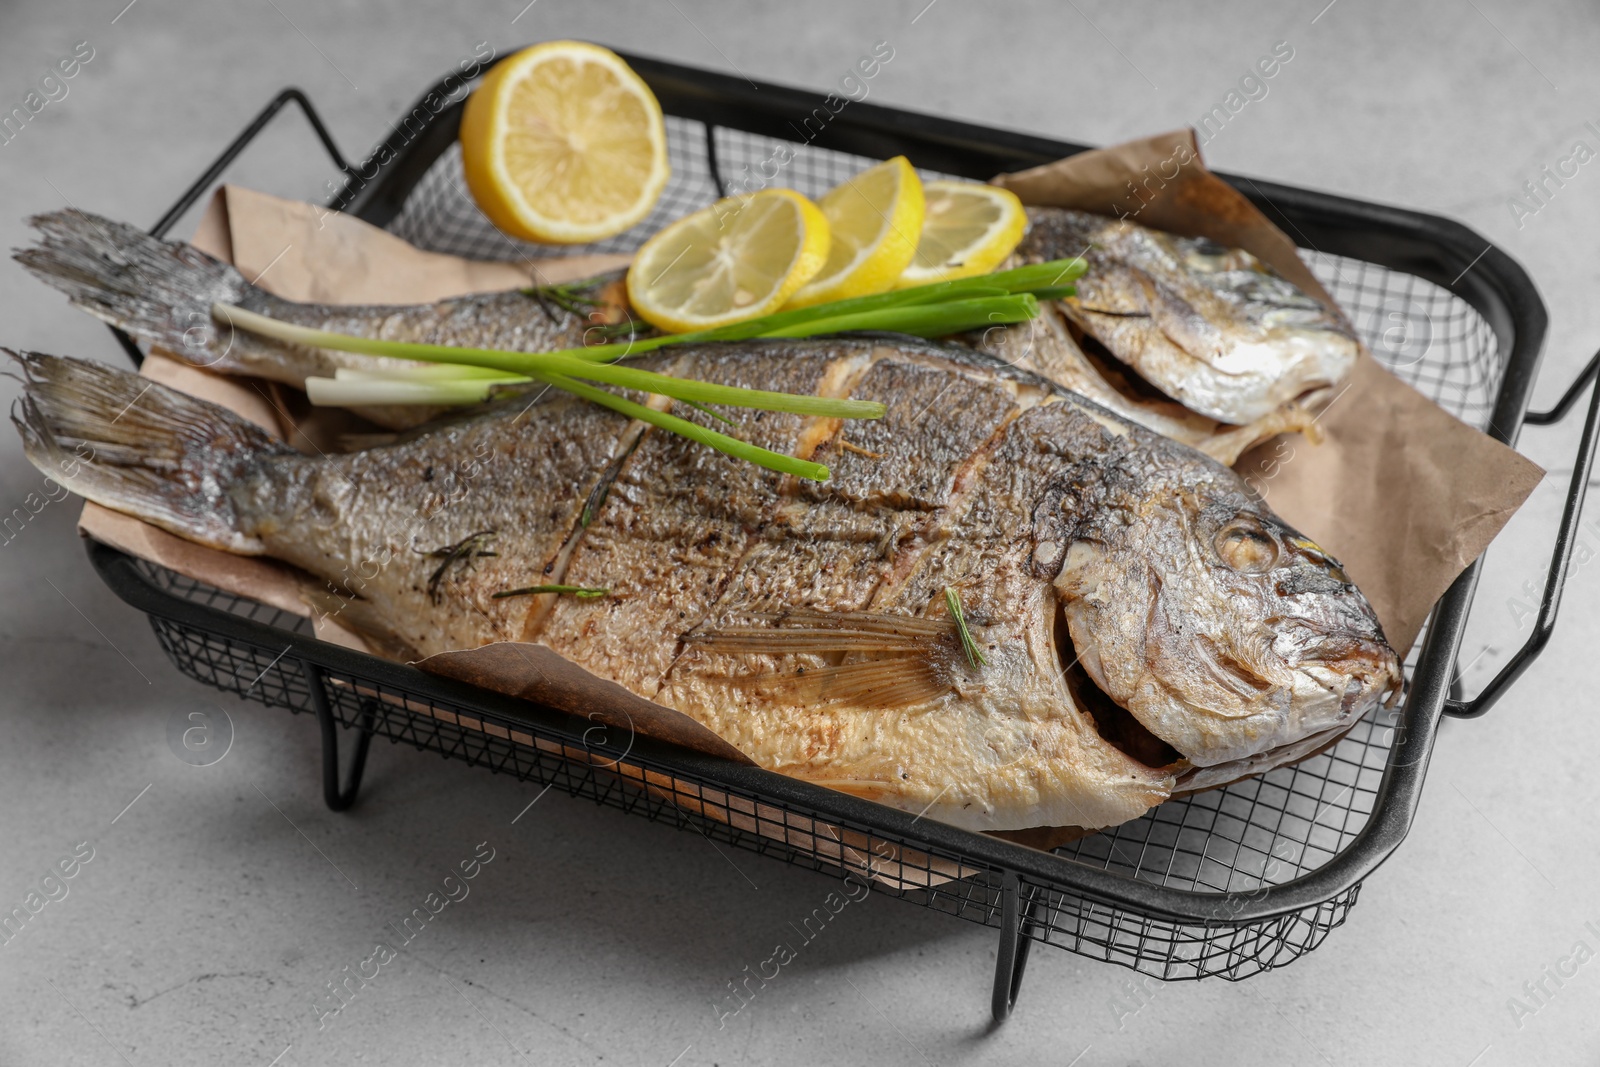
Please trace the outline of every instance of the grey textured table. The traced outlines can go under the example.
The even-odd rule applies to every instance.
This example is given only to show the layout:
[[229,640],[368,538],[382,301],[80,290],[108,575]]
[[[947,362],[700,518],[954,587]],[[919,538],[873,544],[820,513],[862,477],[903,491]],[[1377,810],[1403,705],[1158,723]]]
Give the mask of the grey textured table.
[[[718,1028],[714,1005],[829,888],[827,880],[593,806],[536,790],[385,744],[374,750],[363,803],[341,816],[322,807],[314,724],[223,697],[237,731],[231,752],[213,767],[188,767],[168,750],[168,727],[220,698],[169,669],[145,621],[98,584],[73,533],[76,504],[52,503],[0,549],[0,911],[20,906],[57,862],[86,841],[93,856],[0,952],[0,1064],[600,1063],[1184,1063],[1574,1064],[1595,1059],[1600,965],[1586,962],[1559,985],[1544,975],[1580,941],[1600,950],[1592,695],[1600,566],[1577,571],[1561,628],[1539,667],[1484,721],[1445,724],[1412,837],[1367,884],[1347,926],[1298,964],[1236,985],[1218,981],[1162,986],[1134,1013],[1127,971],[1038,949],[1014,1020],[986,1033],[995,934],[881,898],[850,907],[744,1010]],[[820,90],[881,39],[896,56],[872,85],[872,100],[1098,144],[1194,122],[1280,40],[1295,57],[1206,147],[1218,168],[1456,216],[1508,249],[1540,283],[1554,320],[1537,398],[1547,404],[1599,341],[1600,165],[1585,166],[1534,213],[1509,207],[1522,185],[1596,135],[1600,25],[1590,5],[1445,0],[1400,8],[1364,0],[1183,9],[1157,4],[716,4],[685,0],[580,5],[559,0],[395,4],[104,0],[91,4],[17,0],[0,6],[0,111],[9,111],[80,40],[94,55],[19,135],[0,145],[0,242],[24,243],[23,214],[73,204],[146,225],[273,91],[292,82],[312,92],[348,152],[360,154],[423,86],[486,40],[500,50],[563,35]],[[1527,432],[1522,449],[1555,470],[1497,544],[1463,656],[1469,693],[1520,638],[1506,599],[1542,573],[1577,427]],[[8,266],[0,269],[3,343],[120,360],[107,332]],[[323,1017],[329,987],[485,840],[495,858],[340,1014]],[[290,120],[229,177],[284,195],[319,198],[328,173]],[[0,433],[0,511],[8,512],[38,486],[11,433]],[[1544,980],[1548,999],[1531,1002],[1523,984]],[[1512,996],[1539,1010],[1514,1017]]]

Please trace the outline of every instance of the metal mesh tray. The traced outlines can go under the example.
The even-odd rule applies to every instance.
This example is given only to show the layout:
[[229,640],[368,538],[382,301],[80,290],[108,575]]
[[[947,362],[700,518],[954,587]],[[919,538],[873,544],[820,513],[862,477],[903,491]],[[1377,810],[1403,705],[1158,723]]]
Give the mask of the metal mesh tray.
[[[584,797],[815,870],[877,872],[874,889],[1001,930],[994,999],[996,1017],[1009,1013],[1032,940],[1170,979],[1242,978],[1291,961],[1320,944],[1354,904],[1362,879],[1396,847],[1408,828],[1440,714],[1479,715],[1527,665],[1549,634],[1594,444],[1595,392],[1537,632],[1472,704],[1450,698],[1451,673],[1476,578],[1475,566],[1441,599],[1407,662],[1408,692],[1400,707],[1376,713],[1325,754],[1231,786],[1165,803],[1138,819],[1047,853],[910,815],[753,768],[732,765],[639,737],[620,738],[580,720],[314,640],[307,620],[235,597],[101,545],[89,545],[95,567],[118,595],[149,614],[160,643],[181,672],[243,698],[318,716],[322,728],[326,799],[336,811],[354,801],[371,737],[382,737]],[[1379,360],[1465,421],[1510,444],[1523,420],[1546,324],[1543,307],[1521,268],[1481,237],[1447,220],[1244,179],[1228,178],[1300,244],[1308,264],[1349,313]],[[819,101],[811,94],[629,56],[666,109],[673,177],[647,223],[613,240],[568,252],[630,250],[667,221],[740,187],[781,142],[794,154],[774,183],[818,194],[875,159],[905,152],[925,175],[982,178],[1082,151],[1082,147],[854,103],[818,132],[793,139]],[[455,141],[460,102],[436,114],[423,106],[359,169],[345,162],[304,95],[288,89],[263,111],[153,229],[164,233],[283,106],[296,102],[349,182],[333,203],[426,249],[510,262],[561,251],[519,244],[493,228],[468,198]],[[355,751],[341,779],[337,750],[340,727],[354,732]],[[1573,405],[1587,375],[1553,412],[1527,421],[1552,422]]]

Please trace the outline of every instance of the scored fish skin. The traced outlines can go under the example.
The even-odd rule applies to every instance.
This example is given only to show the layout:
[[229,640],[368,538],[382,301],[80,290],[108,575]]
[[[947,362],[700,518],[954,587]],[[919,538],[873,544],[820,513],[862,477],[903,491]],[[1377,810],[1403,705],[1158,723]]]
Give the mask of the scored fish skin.
[[[41,239],[37,247],[14,252],[14,258],[36,278],[65,293],[74,305],[192,365],[220,373],[253,376],[302,388],[307,377],[333,377],[339,369],[370,371],[423,364],[291,344],[236,329],[213,318],[213,303],[234,305],[294,325],[366,338],[535,352],[582,346],[595,321],[519,290],[484,293],[420,305],[326,305],[288,301],[250,283],[238,270],[185,243],[163,241],[129,225],[70,208],[30,218]],[[440,412],[436,407],[394,406],[359,409],[363,415],[391,429],[409,428]]]
[[1076,282],[1077,293],[1057,305],[1068,319],[1154,387],[1192,411],[1228,424],[1243,426],[1265,417],[1284,404],[1340,381],[1351,371],[1360,348],[1349,323],[1247,252],[1201,238],[1182,237],[1124,221],[1067,209],[1029,207],[1030,228],[1015,256],[1027,263],[1082,255],[1089,270]]
[[[1281,524],[1231,471],[1038,378],[966,349],[887,339],[840,338],[691,346],[641,359],[644,366],[708,381],[885,401],[883,421],[849,422],[731,409],[737,437],[828,463],[833,479],[822,486],[785,477],[557,393],[509,400],[386,448],[307,458],[253,439],[212,449],[236,419],[216,407],[97,365],[30,355],[20,424],[28,457],[46,471],[84,440],[106,457],[65,480],[75,491],[202,542],[281,557],[326,580],[343,619],[413,657],[500,640],[539,641],[591,672],[693,717],[768,768],[973,829],[1120,824],[1166,798],[1195,767],[1224,766],[1244,752],[1266,767],[1309,737],[1345,729],[1400,684],[1399,666],[1365,601],[1316,547]],[[493,593],[550,582],[609,590],[605,597],[494,597]],[[965,659],[944,590],[953,589],[986,666]],[[141,467],[140,438],[161,469]],[[188,465],[169,462],[187,447],[197,450]],[[1133,714],[1107,711],[1108,693]],[[1263,694],[1248,677],[1282,686]]]

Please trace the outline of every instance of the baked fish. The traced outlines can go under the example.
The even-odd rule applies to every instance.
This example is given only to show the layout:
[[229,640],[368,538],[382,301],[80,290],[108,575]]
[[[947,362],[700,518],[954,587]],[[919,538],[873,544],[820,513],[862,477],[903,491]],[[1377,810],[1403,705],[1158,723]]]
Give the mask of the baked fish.
[[1284,405],[1344,380],[1354,365],[1360,346],[1347,322],[1247,252],[1203,238],[1188,238],[1150,229],[1133,222],[1058,208],[1029,208],[1030,228],[1016,254],[1023,263],[1082,255],[1090,268],[1076,284],[1077,293],[1056,305],[1078,334],[1101,346],[1148,384],[1194,413],[1241,427],[1272,415]]
[[[694,718],[768,768],[972,829],[1118,825],[1179,791],[1225,782],[1326,746],[1402,685],[1401,667],[1367,602],[1327,553],[1277,519],[1232,471],[1046,381],[965,348],[855,337],[692,346],[650,354],[641,365],[707,382],[885,402],[885,418],[863,423],[730,409],[737,437],[830,466],[825,484],[775,474],[561,393],[502,400],[384,447],[330,456],[302,456],[222,408],[97,363],[33,354],[19,356],[27,386],[14,417],[30,461],[83,496],[210,547],[283,559],[326,581],[332,610],[396,654],[416,657],[498,641],[540,642],[596,675]],[[503,596],[555,584],[569,591]]]

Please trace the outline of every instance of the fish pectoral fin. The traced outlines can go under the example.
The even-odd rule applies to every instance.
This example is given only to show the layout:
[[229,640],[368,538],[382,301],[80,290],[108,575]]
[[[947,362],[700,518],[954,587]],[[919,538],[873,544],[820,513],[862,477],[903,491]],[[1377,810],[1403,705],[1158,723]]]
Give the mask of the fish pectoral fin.
[[930,659],[912,655],[861,661],[834,666],[799,668],[788,672],[731,677],[729,683],[742,688],[753,688],[767,698],[806,706],[841,703],[876,709],[907,708],[927,703],[954,690],[951,682]]
[[805,653],[931,653],[935,647],[951,638],[955,629],[949,620],[855,612],[792,611],[752,613],[720,620],[712,628],[698,628],[685,635],[685,640],[715,652],[778,655]]
[[714,653],[731,656],[863,656],[867,658],[833,665],[808,665],[780,671],[728,676],[729,685],[758,691],[768,699],[803,705],[846,703],[871,708],[901,708],[924,704],[953,690],[950,674],[939,665],[955,655],[957,633],[951,620],[850,611],[835,612],[795,609],[776,612],[751,613],[719,619],[714,627],[700,628],[685,635],[685,641]]

